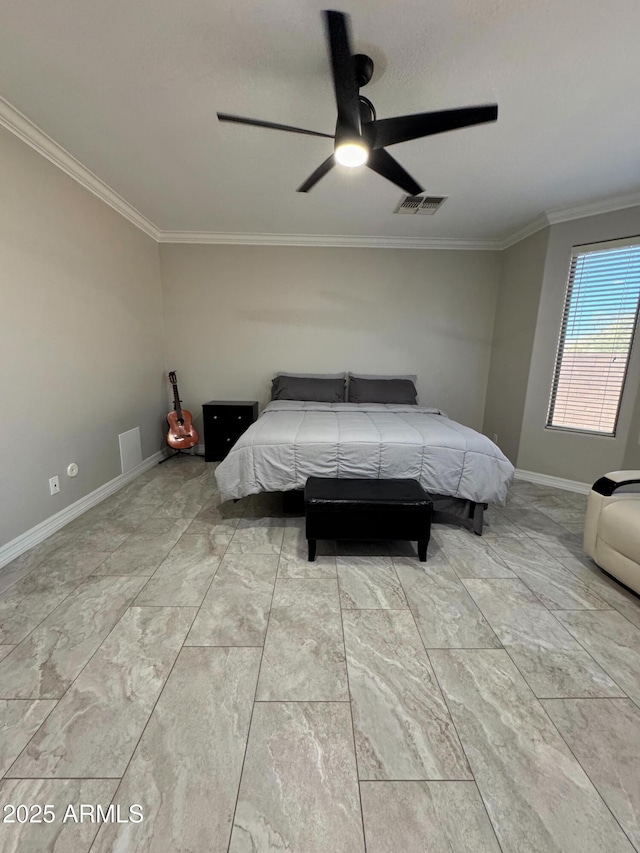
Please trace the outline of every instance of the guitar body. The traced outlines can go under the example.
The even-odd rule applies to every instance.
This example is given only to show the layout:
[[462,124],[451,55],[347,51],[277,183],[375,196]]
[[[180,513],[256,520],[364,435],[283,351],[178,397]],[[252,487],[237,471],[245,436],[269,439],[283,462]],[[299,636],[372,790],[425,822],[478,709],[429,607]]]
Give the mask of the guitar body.
[[178,391],[176,373],[173,371],[169,373],[169,380],[173,387],[174,401],[174,410],[167,415],[167,420],[169,424],[169,429],[166,439],[168,445],[177,450],[190,449],[198,443],[198,433],[193,427],[192,420],[192,416],[189,411],[182,409]]
[[189,411],[182,409],[182,419],[179,419],[176,411],[168,413],[167,420],[169,424],[169,429],[166,440],[168,445],[176,449],[189,449],[198,443],[198,434],[192,424],[192,416]]

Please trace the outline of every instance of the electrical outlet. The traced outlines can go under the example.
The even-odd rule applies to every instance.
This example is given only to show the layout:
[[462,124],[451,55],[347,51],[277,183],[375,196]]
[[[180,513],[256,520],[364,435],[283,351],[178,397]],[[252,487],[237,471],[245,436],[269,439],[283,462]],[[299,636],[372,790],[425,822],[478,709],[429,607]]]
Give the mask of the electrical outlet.
[[49,479],[50,495],[54,495],[60,492],[60,488],[59,479],[58,475],[55,476]]

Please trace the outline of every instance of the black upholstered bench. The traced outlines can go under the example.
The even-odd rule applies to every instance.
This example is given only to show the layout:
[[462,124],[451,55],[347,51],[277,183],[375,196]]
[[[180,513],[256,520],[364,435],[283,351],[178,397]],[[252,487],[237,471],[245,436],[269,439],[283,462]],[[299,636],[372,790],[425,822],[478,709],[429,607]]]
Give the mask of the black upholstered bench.
[[371,479],[335,479],[312,477],[307,480],[304,495],[305,499],[306,537],[308,541],[309,561],[315,561],[317,539],[349,540],[360,539],[389,539],[417,541],[420,562],[426,561],[431,524],[432,502],[429,495],[416,480],[408,479],[375,480]]

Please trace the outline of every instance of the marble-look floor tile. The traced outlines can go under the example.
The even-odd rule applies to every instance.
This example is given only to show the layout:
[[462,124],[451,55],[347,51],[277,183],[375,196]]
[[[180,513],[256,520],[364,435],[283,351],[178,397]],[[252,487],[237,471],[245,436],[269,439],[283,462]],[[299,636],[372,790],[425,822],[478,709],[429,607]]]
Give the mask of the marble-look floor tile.
[[363,853],[364,847],[357,778],[349,709],[345,703],[294,703],[257,703],[254,712],[229,851],[233,853],[260,851],[289,850],[304,853]]
[[504,650],[435,650],[430,656],[479,788],[503,851],[544,851],[548,853],[633,853],[631,845],[554,726]]
[[565,556],[556,556],[563,566],[608,604],[619,612],[640,629],[640,597],[627,589],[614,579],[603,572],[592,560],[582,553],[572,553],[567,550]]
[[11,645],[19,643],[75,589],[82,582],[82,578],[67,580],[57,572],[55,578],[44,579],[31,573],[13,586],[0,597],[0,642]]
[[582,530],[584,526],[585,514],[585,509],[571,506],[559,506],[551,505],[537,507],[554,521],[563,526],[569,529]]
[[4,775],[20,752],[33,736],[56,705],[56,700],[0,700],[0,776]]
[[151,576],[174,547],[188,525],[188,521],[181,519],[157,519],[153,518],[133,534],[111,555],[105,561],[95,573],[98,575]]
[[542,703],[580,763],[636,848],[640,851],[640,709],[628,699],[572,700],[558,700],[552,699]]
[[337,580],[324,579],[299,580],[295,579],[280,580],[276,582],[256,698],[260,700],[291,701],[346,701],[348,697],[346,669]]
[[348,557],[338,556],[337,566],[341,605],[343,609],[398,609],[407,608],[407,602],[392,561],[390,557]]
[[575,552],[582,553],[583,542],[583,538],[582,534],[578,535],[565,531],[561,536],[555,535],[541,535],[535,538],[535,542],[549,554],[557,559],[566,552],[566,549],[570,549]]
[[506,536],[491,545],[513,571],[536,595],[548,609],[606,609],[610,606],[569,572],[554,558],[549,555],[534,540]]
[[424,564],[401,558],[394,558],[394,564],[422,639],[427,648],[500,648],[499,641],[461,582],[438,548],[432,543],[428,562]]
[[14,645],[0,645],[0,661],[4,659],[15,647]]
[[558,611],[556,615],[569,631],[615,681],[636,703],[640,705],[640,630],[617,612],[611,611]]
[[600,697],[623,696],[622,691],[526,586],[519,579],[466,579],[464,583],[472,597],[507,650],[535,694],[539,697]]
[[248,555],[232,554],[224,558],[198,613],[185,645],[201,646],[261,646],[264,641],[276,574],[278,559],[276,555]]
[[[228,532],[221,532],[222,527],[217,525],[212,526],[210,523],[196,518],[191,523],[185,532],[185,535],[198,535],[207,536],[215,553],[219,556],[224,556],[233,536],[235,527]],[[215,529],[220,527],[221,529]]]
[[70,542],[74,537],[67,535],[64,528],[42,542],[17,557],[6,565],[0,568],[0,595],[23,578],[31,571],[44,562],[47,556],[65,544]]
[[278,577],[285,578],[333,578],[337,576],[335,555],[336,545],[334,541],[328,540],[321,540],[317,542],[317,557],[312,563],[308,559],[308,546],[304,528],[304,519],[292,518],[287,518],[283,539],[278,570]]
[[231,500],[224,503],[220,501],[219,495],[216,495],[205,504],[196,517],[197,519],[202,520],[209,521],[213,524],[218,524],[228,521],[236,520],[237,523],[243,516],[248,506],[249,499],[245,498],[235,501]]
[[60,698],[109,633],[144,582],[143,578],[123,578],[105,577],[90,579],[82,584],[54,611],[6,658],[0,662],[0,693],[2,698]]
[[389,548],[387,540],[340,540],[335,543],[336,547],[336,554],[339,556],[348,557],[352,556],[367,557],[389,556]]
[[541,536],[551,536],[562,537],[566,532],[563,527],[544,513],[532,506],[507,506],[501,509],[502,513],[511,521],[527,533],[527,535],[535,539]]
[[528,500],[543,496],[549,496],[558,494],[559,490],[551,486],[531,482],[517,478],[513,482],[510,487],[510,494],[514,494]]
[[423,853],[501,853],[475,782],[429,782],[401,781],[378,783],[362,782],[360,786],[367,853]]
[[195,479],[187,482],[178,490],[171,495],[166,502],[155,511],[154,516],[174,518],[194,519],[213,496],[215,491],[210,481]]
[[580,521],[575,523],[565,522],[562,524],[563,528],[571,533],[578,535],[582,535],[584,528],[584,521]]
[[76,541],[70,541],[67,545],[58,548],[48,555],[42,563],[32,571],[32,575],[42,576],[59,571],[66,571],[70,577],[78,577],[83,578],[96,571],[103,561],[109,556],[110,552],[98,550],[86,546]]
[[64,556],[59,550],[49,555],[44,562],[0,596],[0,642],[7,644],[16,644],[23,639],[103,562],[109,554],[75,547],[71,545]]
[[185,533],[192,534],[194,533],[212,536],[219,535],[232,537],[235,532],[240,521],[240,516],[228,518],[210,515],[204,516],[201,514],[191,521]]
[[[133,532],[143,523],[150,518],[156,505],[155,503],[149,504],[145,502],[134,499],[130,500],[119,500],[116,498],[112,504],[105,508],[102,514],[102,518],[98,522],[98,526],[103,522],[107,525],[116,525],[120,527],[125,531]],[[98,509],[103,510],[102,505]]]
[[120,777],[124,773],[131,756],[193,620],[195,610],[176,607],[130,607],[46,721],[11,768],[8,776],[23,778]]
[[438,531],[436,538],[450,565],[461,579],[468,578],[515,578],[514,574],[489,546],[477,535],[466,530],[453,528],[454,529]]
[[137,536],[151,538],[165,537],[177,542],[180,537],[186,530],[190,524],[189,519],[162,517],[151,516],[138,527],[135,532]]
[[[4,853],[43,853],[47,851],[54,853],[88,853],[99,826],[95,821],[98,805],[102,811],[107,816],[110,803],[118,784],[118,780],[89,779],[7,780],[0,783],[0,814],[5,814],[5,804],[49,804],[55,819],[51,822],[21,823],[0,823],[0,850]],[[93,808],[94,821],[85,813],[84,821],[80,821],[80,803]],[[128,804],[121,812],[122,820],[129,817]],[[73,806],[74,820],[70,813],[64,821],[69,806]]]
[[109,521],[101,521],[93,524],[75,536],[73,543],[97,551],[114,552],[124,543],[135,530],[136,525],[129,523],[125,523]]
[[495,507],[491,506],[484,514],[483,540],[488,542],[492,539],[503,535],[526,536],[526,534],[505,516],[501,513],[502,507]]
[[373,780],[472,779],[470,771],[452,722],[411,615],[408,611],[352,611],[343,612],[343,621],[359,778]]
[[281,549],[284,531],[284,520],[276,517],[263,517],[259,518],[241,519],[226,552],[228,553],[251,554],[279,554]]
[[125,810],[131,802],[143,805],[144,821],[136,824],[108,824],[100,829],[91,853],[150,851],[157,853],[209,853],[227,850],[245,750],[260,659],[260,650],[243,648],[187,648],[182,650],[150,719],[114,799]]
[[208,536],[184,534],[140,592],[135,601],[139,605],[196,607],[201,604],[220,563],[220,559]]

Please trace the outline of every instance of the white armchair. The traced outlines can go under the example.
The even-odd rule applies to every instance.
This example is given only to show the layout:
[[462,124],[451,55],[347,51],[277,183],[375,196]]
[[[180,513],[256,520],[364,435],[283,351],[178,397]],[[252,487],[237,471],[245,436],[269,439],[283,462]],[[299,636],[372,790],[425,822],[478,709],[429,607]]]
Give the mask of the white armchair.
[[601,568],[635,591],[640,593],[640,471],[616,471],[603,476],[593,486],[588,499],[584,533],[584,550]]

